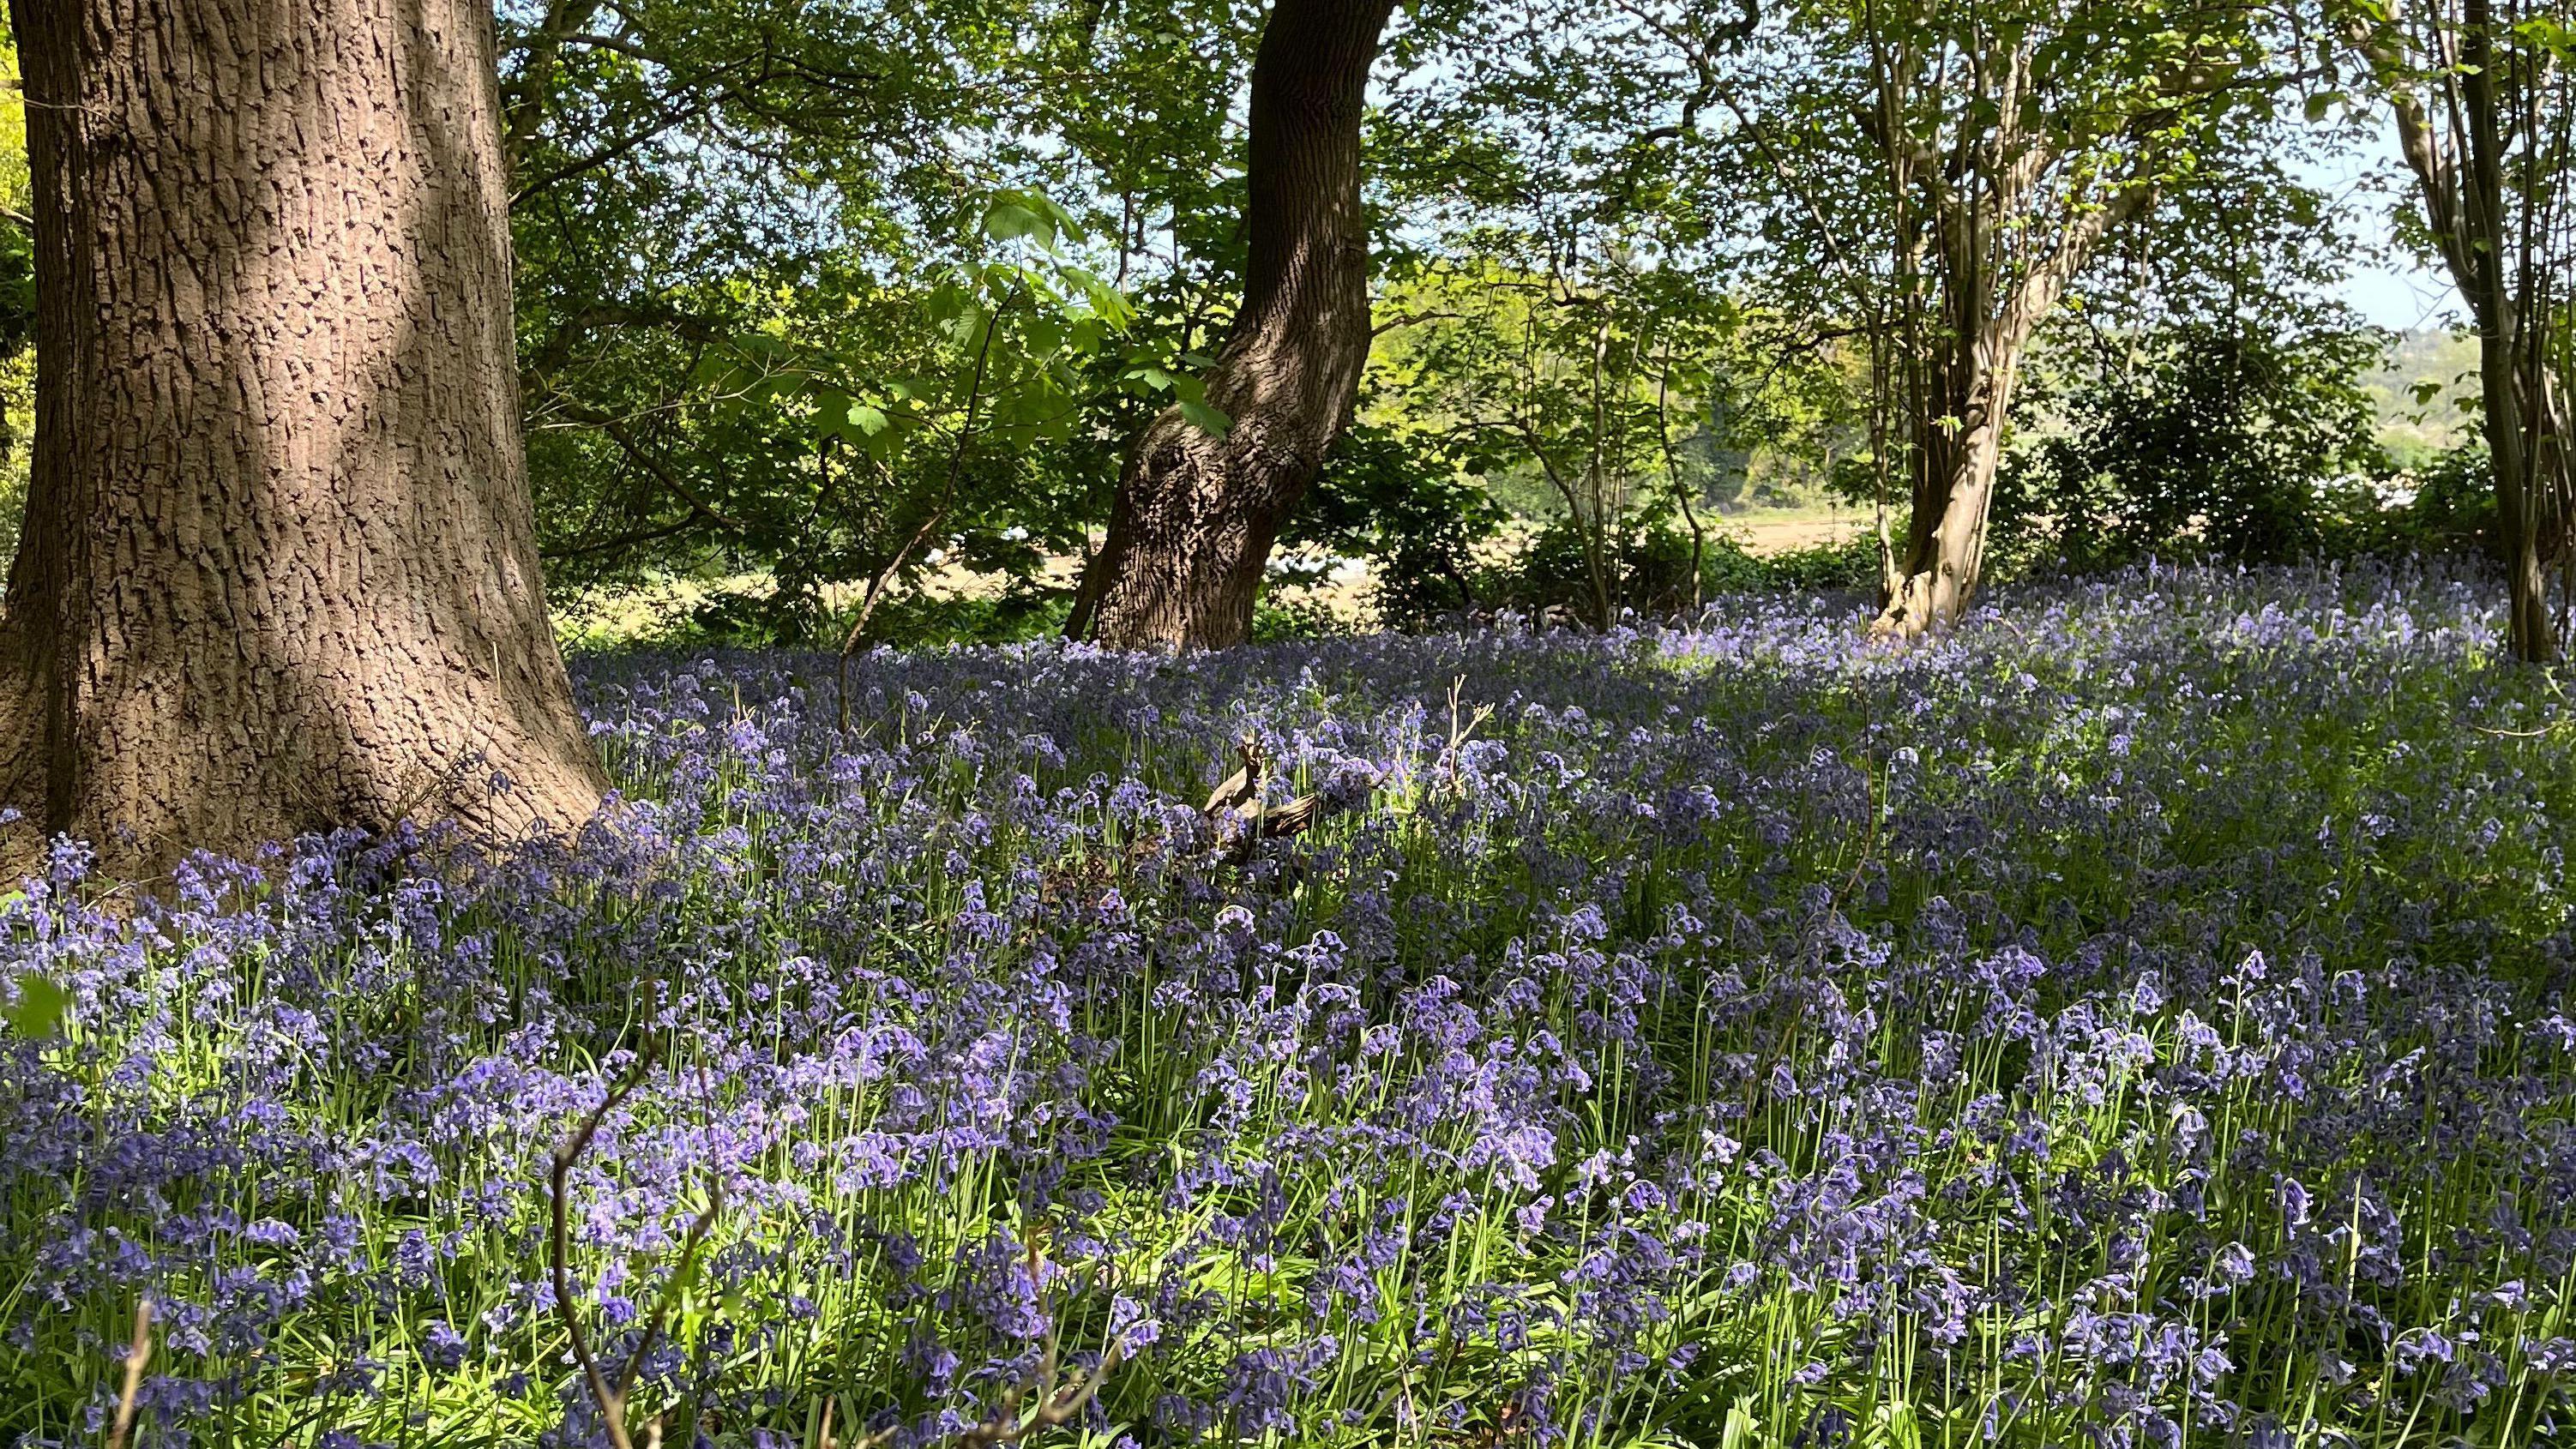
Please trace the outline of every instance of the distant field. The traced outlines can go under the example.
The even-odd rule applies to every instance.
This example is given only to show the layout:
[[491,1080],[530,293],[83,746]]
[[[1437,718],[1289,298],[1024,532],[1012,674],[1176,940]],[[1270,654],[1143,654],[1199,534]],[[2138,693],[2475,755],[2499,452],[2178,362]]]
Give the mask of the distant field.
[[[665,578],[625,590],[604,592],[564,603],[557,610],[558,633],[575,649],[602,649],[634,644],[668,632],[714,592],[758,588],[765,575],[742,574],[712,580]],[[1752,554],[1765,557],[1849,540],[1869,533],[1874,523],[1866,510],[1816,507],[1756,510],[1704,519],[1712,534],[1730,533]],[[1366,560],[1344,560],[1335,564],[1325,582],[1311,586],[1285,586],[1276,591],[1277,600],[1314,600],[1351,625],[1364,623],[1375,574]],[[929,588],[940,597],[969,597],[993,592],[993,581],[958,570],[935,576]],[[1048,576],[1068,585],[1078,573],[1078,560],[1069,556],[1049,560]],[[846,606],[860,592],[854,587],[829,591],[835,606]]]
[[1843,543],[1871,532],[1875,524],[1871,513],[1849,509],[1811,509],[1803,510],[1764,510],[1724,518],[1722,527],[1736,536],[1751,554],[1765,557],[1810,548]]
[[[2456,447],[2469,423],[2457,400],[2464,374],[2473,378],[2478,361],[2474,339],[2444,331],[2422,331],[2403,334],[2383,366],[2365,375],[2361,381],[2376,403],[2379,416],[2379,442],[2401,458]],[[2419,384],[2431,384],[2442,390],[2430,402],[2418,403],[2413,392]]]

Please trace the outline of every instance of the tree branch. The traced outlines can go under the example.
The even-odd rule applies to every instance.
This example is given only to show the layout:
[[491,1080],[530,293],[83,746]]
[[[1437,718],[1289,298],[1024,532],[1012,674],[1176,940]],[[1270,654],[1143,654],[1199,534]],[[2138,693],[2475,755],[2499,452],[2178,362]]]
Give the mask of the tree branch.
[[569,418],[598,428],[669,492],[691,506],[697,513],[731,531],[738,533],[746,532],[745,526],[716,507],[684,482],[634,436],[623,417],[566,400],[560,410]]
[[514,168],[549,110],[556,58],[565,39],[585,25],[598,8],[599,0],[550,0],[545,14],[526,44],[526,57],[516,77],[505,90],[503,109],[506,121],[503,143],[505,161]]
[[1436,310],[1426,310],[1395,315],[1373,325],[1371,331],[1372,338],[1382,336],[1389,332],[1406,328],[1437,320],[1464,320],[1466,314],[1452,311]]
[[562,548],[540,551],[543,559],[566,559],[616,551],[684,533],[702,523],[702,516],[694,512],[674,524],[637,530]]

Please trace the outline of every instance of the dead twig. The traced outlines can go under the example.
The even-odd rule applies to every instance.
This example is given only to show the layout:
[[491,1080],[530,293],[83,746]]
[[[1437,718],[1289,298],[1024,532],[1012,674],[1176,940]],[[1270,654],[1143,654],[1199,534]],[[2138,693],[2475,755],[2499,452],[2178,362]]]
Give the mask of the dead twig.
[[1249,800],[1258,799],[1265,769],[1263,752],[1257,735],[1247,732],[1238,742],[1237,751],[1241,767],[1214,789],[1203,807],[1203,813],[1212,817],[1237,809]]
[[[570,1171],[590,1147],[604,1120],[639,1087],[658,1056],[658,1045],[648,1038],[628,1071],[553,1153],[549,1180],[551,1197],[549,1253],[551,1282],[557,1311],[567,1331],[572,1351],[600,1411],[614,1449],[634,1449],[624,1416],[625,1392],[631,1385],[635,1360],[631,1360],[617,1388],[612,1389],[597,1364],[572,1295],[568,1266],[568,1179]],[[692,1227],[692,1249],[704,1230]]]
[[1459,774],[1460,752],[1474,731],[1494,715],[1494,707],[1489,704],[1477,706],[1472,715],[1462,725],[1460,715],[1461,699],[1467,676],[1461,674],[1454,677],[1448,694],[1449,736],[1443,755],[1449,783],[1453,794],[1464,794]]
[[138,1401],[143,1372],[150,1359],[152,1345],[150,1333],[152,1311],[149,1298],[138,1298],[130,1347],[123,1360],[124,1372],[120,1399],[107,1444],[109,1449],[125,1449],[138,1411]]

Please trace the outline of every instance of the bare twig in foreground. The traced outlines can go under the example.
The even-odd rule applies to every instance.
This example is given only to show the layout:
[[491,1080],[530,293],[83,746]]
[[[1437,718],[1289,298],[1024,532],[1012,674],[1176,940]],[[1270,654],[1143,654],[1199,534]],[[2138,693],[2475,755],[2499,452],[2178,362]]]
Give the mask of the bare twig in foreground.
[[119,1403],[108,1440],[108,1449],[125,1449],[137,1413],[139,1392],[143,1373],[151,1354],[150,1330],[152,1311],[149,1299],[138,1298],[130,1347],[123,1361],[124,1374]]

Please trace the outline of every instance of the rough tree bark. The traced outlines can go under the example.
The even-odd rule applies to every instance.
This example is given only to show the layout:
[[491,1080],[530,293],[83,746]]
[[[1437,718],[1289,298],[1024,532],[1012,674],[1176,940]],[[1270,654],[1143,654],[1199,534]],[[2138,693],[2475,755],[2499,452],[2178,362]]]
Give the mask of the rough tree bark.
[[1067,633],[1119,647],[1174,650],[1231,645],[1248,637],[1255,598],[1275,535],[1351,417],[1370,342],[1367,229],[1361,206],[1360,143],[1365,88],[1392,0],[1276,0],[1255,58],[1250,96],[1246,295],[1227,342],[1206,377],[1206,402],[1232,420],[1223,437],[1213,436],[1170,409],[1153,419],[1128,455],[1103,548],[1086,568]]
[[150,873],[194,847],[236,852],[305,830],[447,816],[488,831],[577,822],[596,806],[603,779],[585,738],[542,600],[515,386],[508,239],[489,0],[11,0],[29,104],[38,290],[36,433],[27,526],[0,611],[0,802],[24,812],[6,850],[23,860],[38,829],[90,838],[112,871]]

